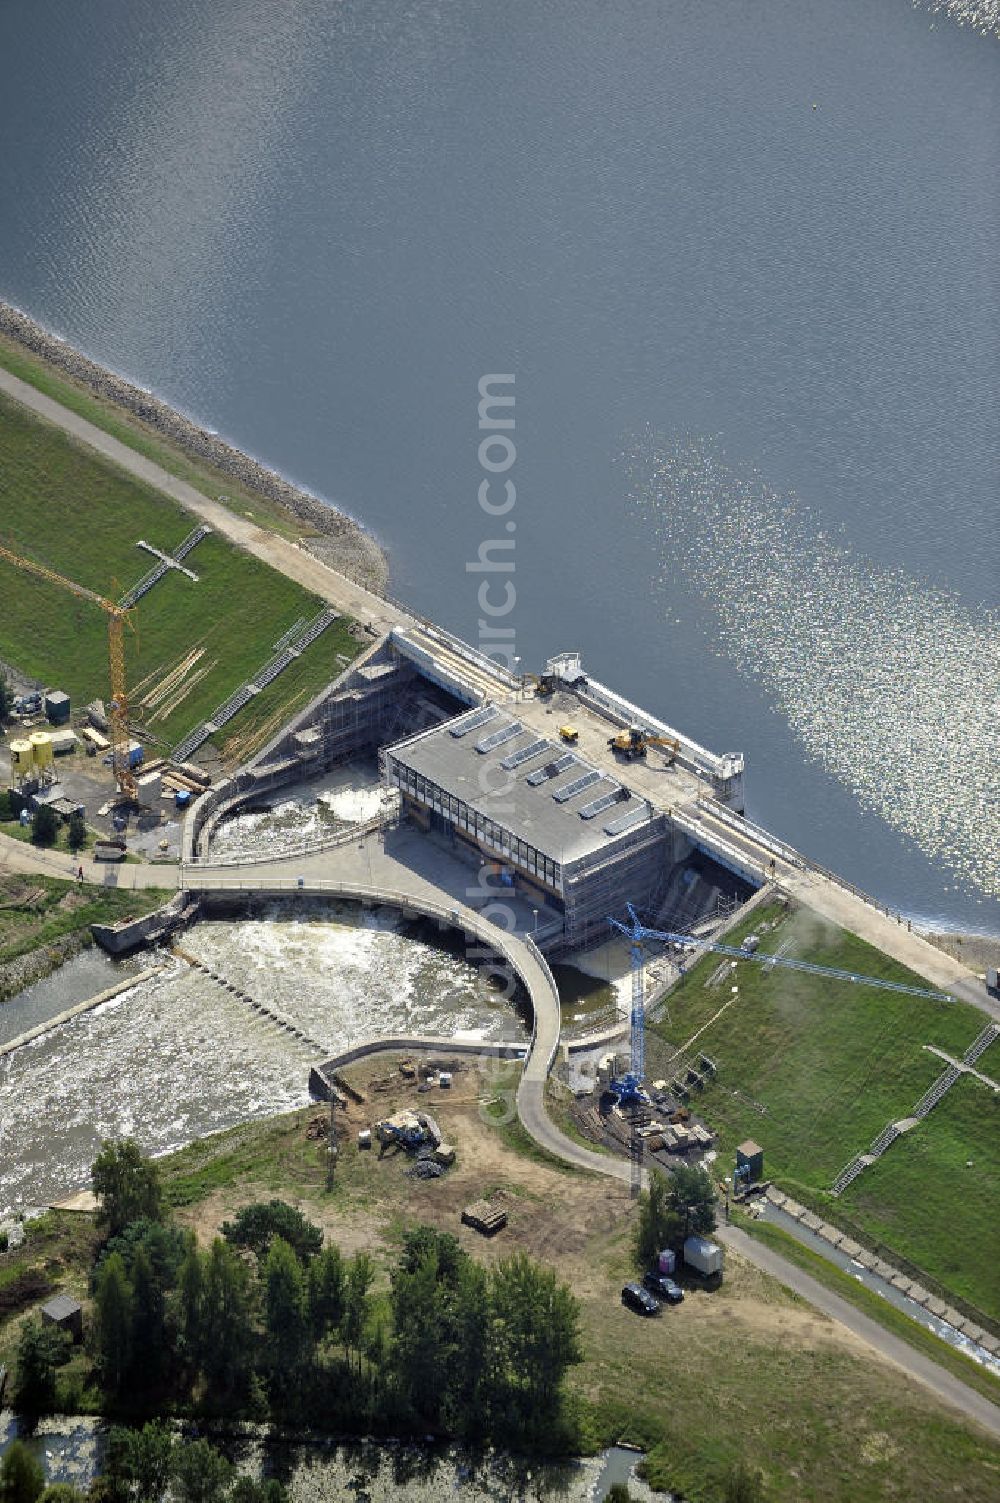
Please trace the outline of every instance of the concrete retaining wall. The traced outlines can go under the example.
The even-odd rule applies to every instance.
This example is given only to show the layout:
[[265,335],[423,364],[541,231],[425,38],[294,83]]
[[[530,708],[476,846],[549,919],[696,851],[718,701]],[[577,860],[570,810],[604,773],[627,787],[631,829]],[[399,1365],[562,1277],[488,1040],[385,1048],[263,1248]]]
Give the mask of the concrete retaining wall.
[[185,906],[185,894],[180,892],[159,909],[141,917],[114,925],[91,924],[91,932],[96,943],[107,952],[113,954],[122,954],[144,945],[149,935],[155,931],[168,926],[179,918]]
[[523,1060],[528,1050],[528,1041],[520,1043],[464,1040],[442,1037],[401,1036],[380,1038],[352,1047],[336,1057],[312,1068],[309,1078],[309,1088],[312,1094],[328,1101],[332,1087],[332,1078],[335,1072],[360,1059],[382,1052],[398,1052],[410,1054],[422,1054],[435,1053],[484,1056],[494,1059]]

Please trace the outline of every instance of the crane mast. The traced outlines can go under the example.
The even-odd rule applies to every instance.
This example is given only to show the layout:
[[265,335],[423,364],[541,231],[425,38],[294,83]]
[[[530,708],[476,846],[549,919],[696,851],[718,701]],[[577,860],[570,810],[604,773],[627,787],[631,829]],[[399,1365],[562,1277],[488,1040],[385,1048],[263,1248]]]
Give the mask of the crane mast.
[[111,697],[109,711],[112,748],[112,767],[121,797],[130,800],[137,798],[137,787],[130,767],[128,713],[124,643],[124,625],[130,618],[130,612],[91,589],[67,578],[50,568],[0,545],[0,557],[24,571],[64,588],[79,598],[87,600],[104,610],[108,618],[108,648]]

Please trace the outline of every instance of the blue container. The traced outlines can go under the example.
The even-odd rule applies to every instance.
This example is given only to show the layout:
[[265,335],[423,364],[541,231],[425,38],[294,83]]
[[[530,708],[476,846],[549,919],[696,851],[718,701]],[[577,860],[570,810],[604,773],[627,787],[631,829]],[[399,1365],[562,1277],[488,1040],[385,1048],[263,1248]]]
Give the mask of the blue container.
[[192,795],[190,790],[180,789],[175,792],[175,807],[179,809],[183,809],[188,807],[191,801]]

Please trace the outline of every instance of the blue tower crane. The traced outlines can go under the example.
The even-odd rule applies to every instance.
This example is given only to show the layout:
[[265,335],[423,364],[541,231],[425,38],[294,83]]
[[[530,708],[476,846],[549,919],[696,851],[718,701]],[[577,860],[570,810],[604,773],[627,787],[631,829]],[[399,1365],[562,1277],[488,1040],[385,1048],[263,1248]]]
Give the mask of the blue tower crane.
[[622,1106],[648,1101],[643,1086],[645,1066],[644,942],[652,940],[688,947],[701,947],[718,954],[771,967],[777,966],[824,977],[947,1002],[955,1001],[950,994],[930,989],[858,974],[842,969],[760,952],[746,943],[739,948],[700,939],[692,935],[654,929],[642,924],[632,903],[626,903],[628,923],[609,917],[609,923],[629,941],[632,982],[630,1033],[630,1069],[626,1074],[617,1078],[611,1088]]

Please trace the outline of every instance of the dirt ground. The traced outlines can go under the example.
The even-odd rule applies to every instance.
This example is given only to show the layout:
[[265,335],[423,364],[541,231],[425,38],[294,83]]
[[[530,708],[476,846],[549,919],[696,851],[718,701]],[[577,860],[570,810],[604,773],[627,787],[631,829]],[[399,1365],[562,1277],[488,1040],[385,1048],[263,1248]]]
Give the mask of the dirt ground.
[[[276,1190],[271,1176],[241,1178],[176,1213],[206,1245],[242,1205],[282,1193],[349,1255],[361,1249],[372,1252],[387,1274],[400,1226],[423,1221],[455,1234],[471,1254],[486,1263],[519,1249],[557,1267],[584,1304],[617,1306],[621,1283],[634,1275],[628,1255],[636,1209],[626,1187],[585,1174],[569,1172],[513,1149],[482,1108],[492,1088],[467,1062],[456,1061],[453,1089],[420,1093],[397,1074],[385,1056],[347,1071],[349,1081],[364,1093],[365,1101],[336,1112],[339,1153],[334,1194],[327,1196],[321,1167],[323,1138],[310,1142],[309,1134],[323,1133],[328,1117],[324,1107],[285,1119],[296,1140],[294,1152],[312,1149],[314,1170],[293,1192]],[[803,1348],[833,1347],[856,1355],[871,1352],[858,1338],[788,1293],[752,1265],[729,1252],[725,1283],[716,1294],[690,1289],[683,1304],[668,1311],[675,1336],[703,1340],[739,1327],[749,1340],[777,1341]],[[401,1150],[358,1149],[357,1131],[406,1106],[430,1112],[457,1151],[456,1164],[437,1180],[409,1179],[405,1172],[412,1160]],[[508,1213],[508,1225],[490,1240],[460,1223],[462,1207],[486,1196],[500,1197]],[[387,1089],[373,1089],[373,1082],[389,1082]]]

